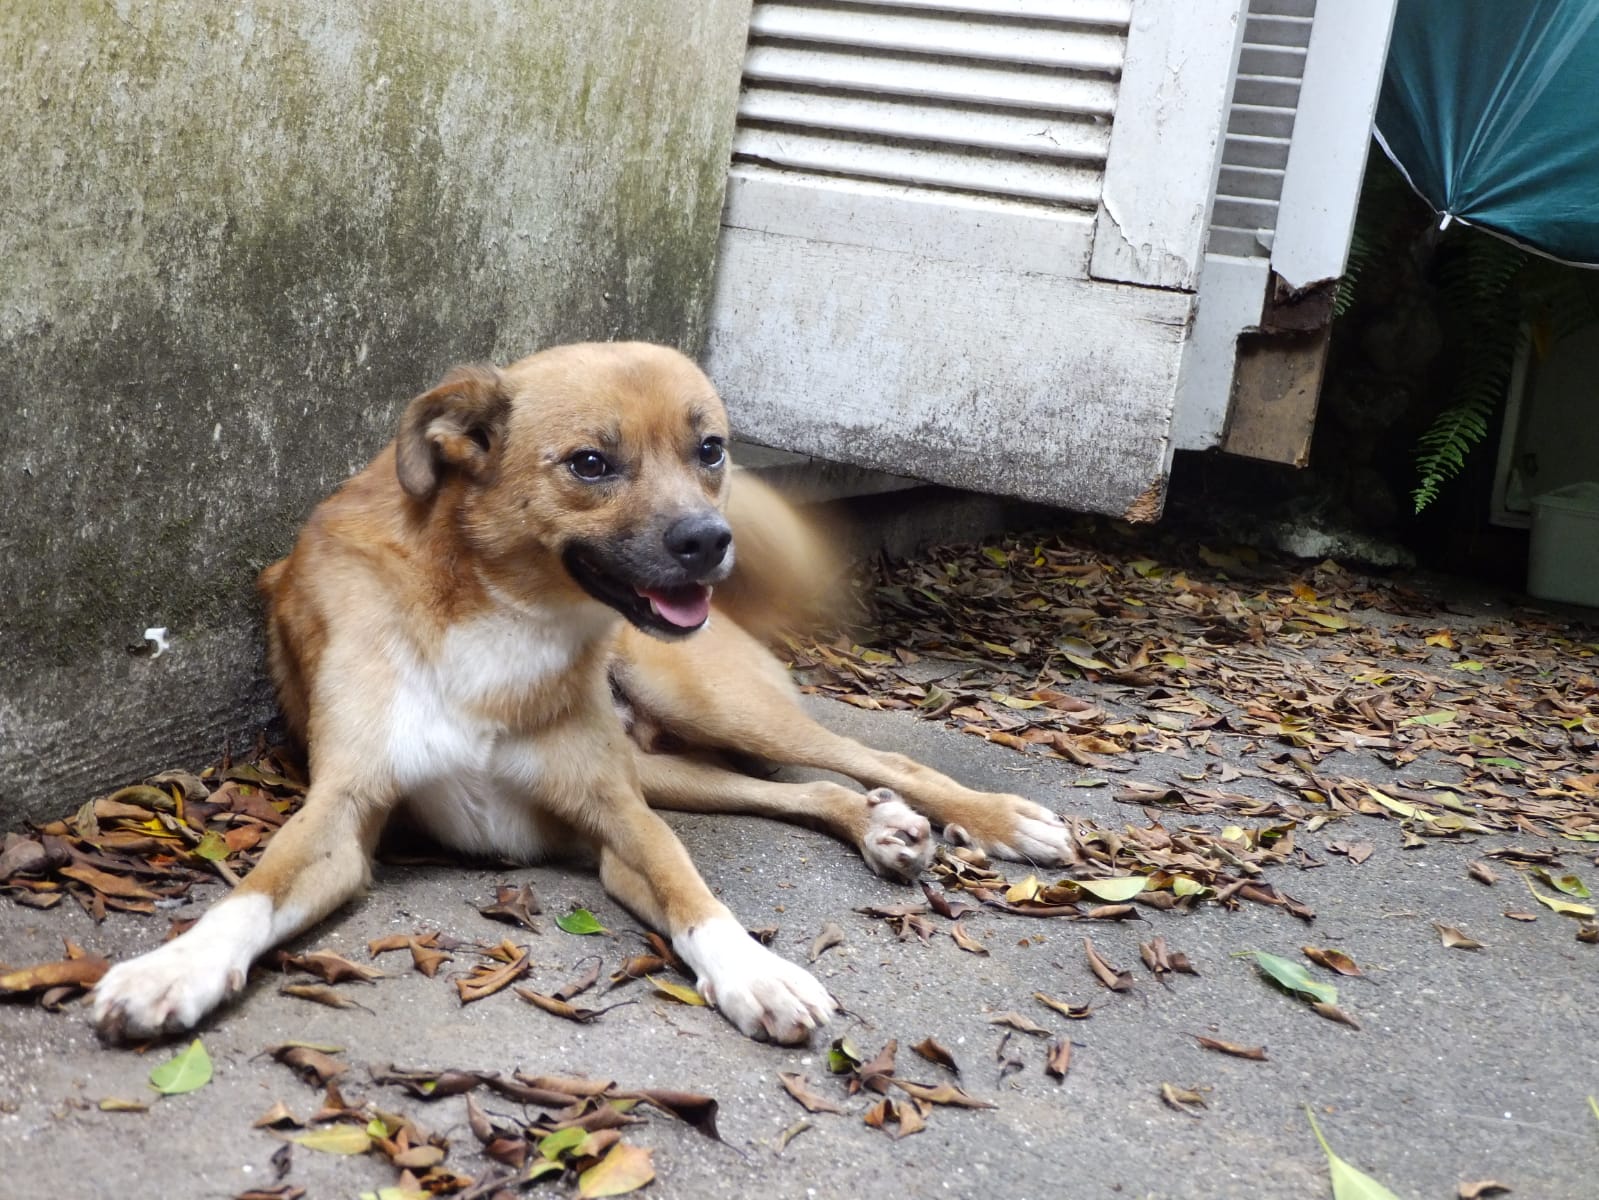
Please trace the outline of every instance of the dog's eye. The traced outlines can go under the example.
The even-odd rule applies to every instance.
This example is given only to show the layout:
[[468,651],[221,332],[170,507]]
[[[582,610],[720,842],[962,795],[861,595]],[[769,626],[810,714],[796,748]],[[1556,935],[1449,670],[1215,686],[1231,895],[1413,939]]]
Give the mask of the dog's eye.
[[613,473],[613,467],[604,456],[594,450],[581,450],[568,458],[568,465],[573,474],[584,481],[596,481],[604,478]]
[[705,467],[712,468],[720,467],[724,463],[726,455],[723,439],[715,436],[704,439],[700,445],[698,453],[700,464]]

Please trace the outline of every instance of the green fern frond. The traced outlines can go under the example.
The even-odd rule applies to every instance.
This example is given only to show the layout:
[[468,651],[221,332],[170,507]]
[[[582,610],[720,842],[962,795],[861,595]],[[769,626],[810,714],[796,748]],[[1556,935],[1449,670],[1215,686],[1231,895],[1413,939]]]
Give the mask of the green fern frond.
[[1419,480],[1412,494],[1415,513],[1419,513],[1436,499],[1443,484],[1456,477],[1463,470],[1469,451],[1488,437],[1492,420],[1508,388],[1511,366],[1517,347],[1517,335],[1513,332],[1507,337],[1490,336],[1472,345],[1462,365],[1461,384],[1456,402],[1436,416],[1417,441],[1416,459]]

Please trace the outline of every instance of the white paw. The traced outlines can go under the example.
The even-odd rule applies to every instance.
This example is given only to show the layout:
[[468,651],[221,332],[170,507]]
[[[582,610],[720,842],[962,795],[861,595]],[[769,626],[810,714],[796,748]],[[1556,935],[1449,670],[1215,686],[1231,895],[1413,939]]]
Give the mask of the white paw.
[[891,789],[877,788],[867,794],[869,826],[861,845],[861,854],[877,875],[886,878],[905,881],[915,880],[931,862],[934,850],[931,826],[927,819],[913,810]]
[[964,826],[952,822],[943,831],[944,839],[957,845],[978,847],[992,856],[1044,866],[1068,865],[1077,861],[1069,829],[1063,819],[1040,805],[1015,796],[994,796],[996,805],[1002,805],[1010,811],[1010,830],[1002,835],[986,838],[976,836]]
[[785,1043],[802,1043],[838,1008],[835,1000],[811,974],[755,942],[735,920],[717,917],[674,939],[674,949],[696,971],[698,991],[745,1035]]
[[111,1040],[140,1039],[191,1029],[225,998],[241,989],[259,942],[253,935],[264,911],[270,914],[270,903],[265,897],[241,897],[219,903],[193,928],[175,940],[137,958],[112,967],[93,989],[92,1019],[101,1035]]

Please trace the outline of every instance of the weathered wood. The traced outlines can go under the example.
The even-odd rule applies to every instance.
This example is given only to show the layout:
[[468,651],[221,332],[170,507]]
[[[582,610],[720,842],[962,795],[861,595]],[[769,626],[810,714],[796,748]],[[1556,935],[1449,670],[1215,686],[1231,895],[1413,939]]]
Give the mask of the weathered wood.
[[1304,467],[1308,460],[1320,386],[1331,330],[1324,328],[1309,332],[1285,334],[1246,333],[1239,338],[1231,415],[1221,449],[1232,454]]
[[737,435],[757,442],[952,485],[1094,511],[1154,519],[1169,463],[1168,430],[1179,357],[1193,299],[1189,295],[1006,270],[887,249],[822,242],[725,227],[707,347],[707,367],[728,400]]

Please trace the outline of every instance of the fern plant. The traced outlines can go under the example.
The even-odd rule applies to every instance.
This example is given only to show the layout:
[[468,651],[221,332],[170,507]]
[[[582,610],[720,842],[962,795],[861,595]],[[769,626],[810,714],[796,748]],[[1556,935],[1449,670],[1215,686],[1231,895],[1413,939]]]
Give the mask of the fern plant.
[[1437,414],[1417,442],[1416,457],[1418,480],[1411,497],[1418,514],[1436,499],[1441,487],[1460,473],[1470,450],[1488,437],[1491,421],[1507,391],[1515,356],[1524,330],[1524,292],[1519,282],[1534,258],[1516,245],[1464,226],[1453,252],[1440,259],[1438,278],[1446,328],[1457,355],[1453,402]]
[[1530,338],[1532,353],[1540,356],[1559,340],[1599,320],[1599,286],[1595,272],[1558,263],[1479,230],[1462,227],[1449,254],[1439,253],[1438,292],[1450,344],[1456,357],[1452,403],[1439,412],[1419,438],[1416,451],[1418,481],[1411,495],[1417,514],[1434,501],[1443,485],[1461,473],[1471,449],[1489,437],[1492,421],[1507,394],[1514,362],[1523,342]]

